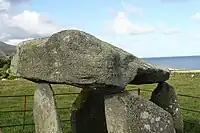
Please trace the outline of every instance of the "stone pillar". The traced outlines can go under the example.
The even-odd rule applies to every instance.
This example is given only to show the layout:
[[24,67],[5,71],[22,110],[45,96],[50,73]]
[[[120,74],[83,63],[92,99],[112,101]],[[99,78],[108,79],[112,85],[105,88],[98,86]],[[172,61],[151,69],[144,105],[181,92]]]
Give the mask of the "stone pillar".
[[63,133],[61,126],[60,120],[57,112],[56,107],[55,101],[53,95],[53,91],[50,85],[51,84],[39,84],[34,96],[34,111],[33,109],[34,114],[35,130],[36,133]]
[[172,86],[165,82],[161,82],[163,83],[159,83],[158,85],[152,93],[152,95],[150,101],[154,102],[154,103],[162,108],[171,114],[173,118],[174,124],[175,130],[176,128],[176,133],[183,133],[183,120],[181,114],[180,107],[178,102],[177,95],[174,88]]
[[72,133],[107,133],[106,123],[105,119],[104,104],[104,96],[102,92],[97,90],[92,91],[82,90],[78,97],[76,99],[72,106],[71,117],[71,121]]
[[105,110],[107,126],[108,133],[175,133],[175,128],[174,130],[172,116],[166,111],[155,104],[137,95],[132,92],[129,92],[125,91],[125,92],[117,94],[109,95],[105,97]]

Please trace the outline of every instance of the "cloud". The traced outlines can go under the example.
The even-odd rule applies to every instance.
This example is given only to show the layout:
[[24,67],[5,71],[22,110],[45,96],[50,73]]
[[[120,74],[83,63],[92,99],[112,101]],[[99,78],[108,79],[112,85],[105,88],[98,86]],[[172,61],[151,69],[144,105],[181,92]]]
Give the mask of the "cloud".
[[16,5],[29,2],[31,0],[0,0],[0,11],[3,12],[1,11],[6,11],[10,9],[12,7],[16,6]]
[[200,33],[191,33],[190,32],[189,37],[195,39],[200,40]]
[[30,0],[0,0],[0,41],[8,42],[12,43],[29,38],[36,38],[46,36],[48,36],[63,29],[63,28],[51,20],[46,16],[34,11],[25,10],[17,14],[12,12],[12,10],[16,9],[16,4],[19,4],[24,2],[28,2]]
[[31,0],[0,0],[0,14],[4,13],[8,13],[10,9],[11,10],[13,9],[19,4],[26,3],[30,1]]
[[106,31],[106,33],[110,33],[131,35],[144,34],[154,32],[154,28],[151,25],[147,24],[138,24],[134,22],[132,22],[129,18],[132,14],[137,15],[143,13],[143,9],[140,7],[133,5],[122,0],[121,3],[121,4],[123,11],[120,12],[115,10],[116,9],[110,8],[108,11],[114,16],[113,20],[106,21],[104,31]]
[[191,19],[196,21],[200,21],[200,13],[196,13],[192,15],[191,18]]
[[161,29],[164,34],[168,35],[180,33],[181,30],[179,29],[181,28],[175,27],[170,28],[163,24],[160,24],[158,27]]
[[140,14],[144,11],[143,10],[141,7],[135,6],[129,3],[127,3],[123,1],[121,1],[121,5],[122,7],[125,11],[126,12],[136,14]]
[[116,17],[115,17],[113,21],[113,25],[112,27],[116,34],[127,34],[131,35],[136,34],[140,34],[149,33],[154,31],[154,28],[151,26],[147,24],[136,24],[130,21],[127,17],[124,12],[119,12]]
[[5,1],[12,4],[17,4],[29,2],[31,0],[3,0]]
[[15,45],[19,44],[21,42],[33,39],[35,38],[28,38],[26,39],[12,39],[5,42],[5,43]]
[[7,11],[10,7],[10,3],[8,1],[4,0],[0,0],[0,12],[2,12]]
[[43,36],[44,34],[44,36],[52,34],[57,31],[61,30],[63,28],[58,27],[54,22],[34,11],[30,11],[26,10],[20,14],[17,15],[12,17],[12,19],[10,21],[10,26],[13,27],[18,27],[31,34],[35,34]]

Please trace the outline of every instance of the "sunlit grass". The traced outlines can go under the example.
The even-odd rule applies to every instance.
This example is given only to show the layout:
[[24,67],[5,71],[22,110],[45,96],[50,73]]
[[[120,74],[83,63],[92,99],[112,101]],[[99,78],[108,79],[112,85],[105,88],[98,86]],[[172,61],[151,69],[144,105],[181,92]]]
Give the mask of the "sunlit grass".
[[[178,93],[197,96],[200,96],[200,74],[196,73],[193,78],[191,77],[192,73],[188,74],[181,74],[177,73],[172,75],[172,76],[168,82],[176,89]],[[12,81],[0,81],[0,96],[4,95],[33,95],[35,90],[37,87],[35,83],[25,80],[14,80]],[[12,98],[4,97],[0,97],[0,111],[15,110],[23,110],[24,104],[24,97],[10,97]],[[0,112],[0,125],[23,124],[23,112],[3,113]],[[57,104],[58,108],[70,108],[77,95],[60,95],[55,97]],[[200,99],[195,99],[183,97],[179,97],[180,104],[183,108],[187,108],[195,110],[200,110]],[[63,85],[52,85],[55,94],[65,93],[70,92],[79,92],[80,89],[71,86]],[[192,123],[200,123],[200,114],[182,110],[182,113],[185,121],[188,121]],[[185,133],[200,133],[200,125],[192,124],[185,122]],[[126,89],[134,89],[141,88],[141,90],[152,90],[156,87],[156,83],[151,85],[141,85],[137,86],[133,85],[128,85]],[[7,128],[2,128],[3,133],[22,133],[22,127],[11,127]],[[58,110],[61,120],[65,120],[69,119],[69,115],[70,109],[60,109]],[[33,123],[33,115],[32,111],[28,112],[27,111],[25,116],[26,120],[25,122],[29,124]],[[27,110],[32,110],[33,108],[33,96],[27,96]],[[34,125],[29,125],[25,127],[24,133],[34,133]],[[69,121],[62,123],[64,130],[64,132],[69,133],[70,125]],[[151,93],[149,92],[141,91],[141,95],[149,100]]]

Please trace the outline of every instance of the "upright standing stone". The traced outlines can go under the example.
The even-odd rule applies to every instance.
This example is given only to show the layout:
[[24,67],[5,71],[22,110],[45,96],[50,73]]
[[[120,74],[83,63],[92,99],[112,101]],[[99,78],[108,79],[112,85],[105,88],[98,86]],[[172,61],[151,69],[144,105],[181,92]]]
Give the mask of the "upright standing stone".
[[151,100],[153,102],[170,113],[172,115],[174,123],[174,126],[176,130],[176,133],[183,133],[183,120],[181,114],[180,107],[178,102],[177,95],[174,88],[172,86],[165,82],[161,82],[163,83],[159,83],[158,85],[152,93]]
[[109,95],[105,97],[105,110],[106,118],[108,133],[175,133],[175,128],[174,130],[172,116],[166,111],[148,100],[146,100],[132,92],[124,92],[119,94]]
[[72,132],[75,133],[107,133],[107,129],[106,124],[104,109],[104,97],[103,93],[97,90],[98,91],[85,91],[83,89],[75,101],[72,106],[71,119]]
[[38,133],[63,133],[61,127],[60,120],[56,110],[56,105],[54,100],[53,93],[51,86],[48,84],[39,84],[39,86],[35,93],[34,98],[34,114],[35,128],[35,132]]

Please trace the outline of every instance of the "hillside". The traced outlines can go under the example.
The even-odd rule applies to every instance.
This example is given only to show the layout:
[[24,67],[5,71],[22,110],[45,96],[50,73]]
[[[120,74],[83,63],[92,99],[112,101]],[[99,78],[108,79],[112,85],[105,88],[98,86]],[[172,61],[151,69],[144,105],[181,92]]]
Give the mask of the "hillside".
[[16,46],[6,44],[6,43],[0,41],[0,58],[13,55],[14,52],[15,54],[16,50]]

